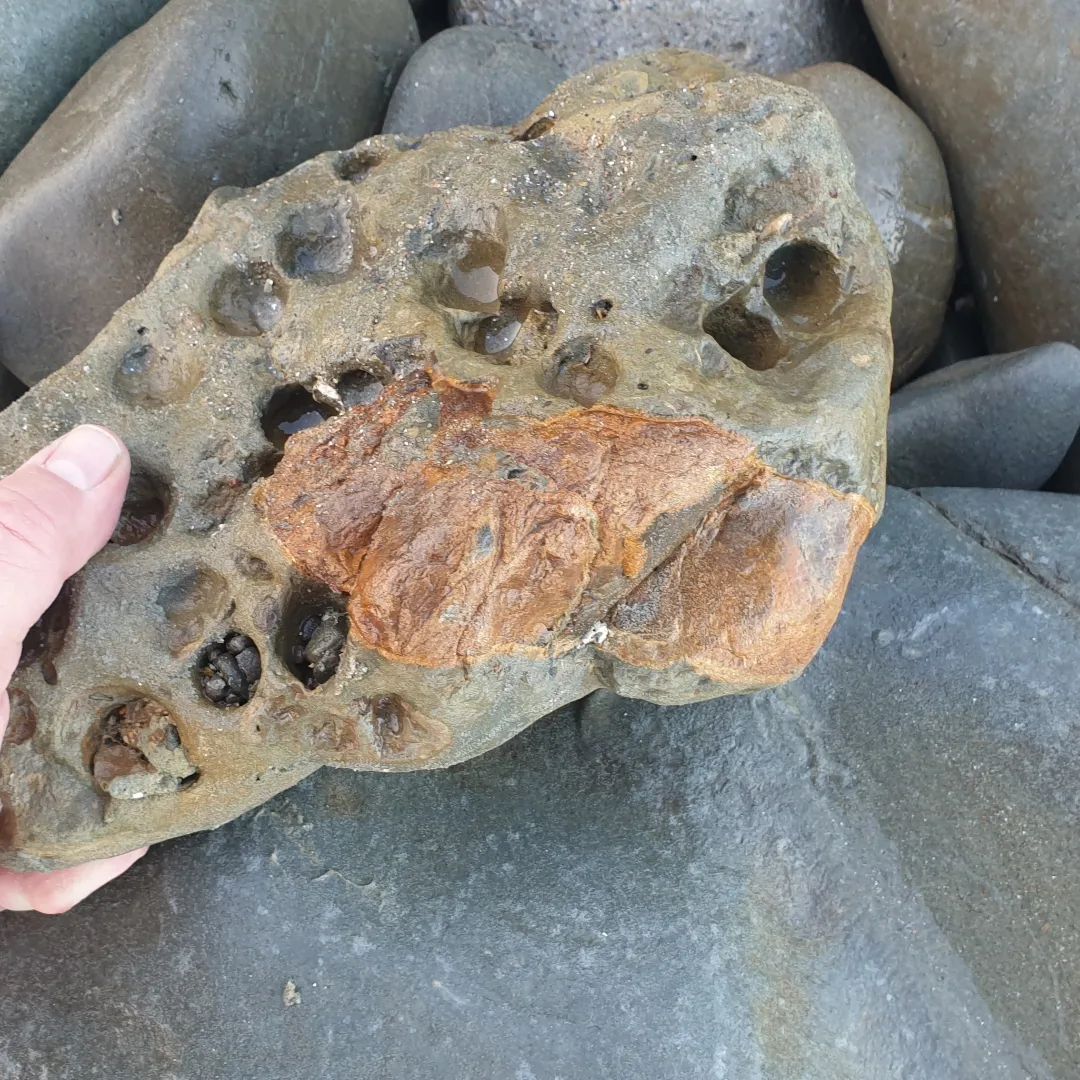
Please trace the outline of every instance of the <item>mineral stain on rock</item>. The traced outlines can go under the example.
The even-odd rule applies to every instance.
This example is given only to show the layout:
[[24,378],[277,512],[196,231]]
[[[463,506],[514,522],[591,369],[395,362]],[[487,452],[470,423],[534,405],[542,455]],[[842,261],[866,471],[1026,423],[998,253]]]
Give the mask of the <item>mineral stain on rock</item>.
[[[496,746],[542,715],[599,687],[668,704],[769,687],[797,675],[817,652],[839,610],[857,551],[881,506],[891,346],[889,273],[881,240],[854,192],[851,163],[833,119],[808,92],[732,70],[708,56],[670,51],[619,62],[570,80],[513,130],[455,129],[412,142],[388,135],[312,161],[237,198],[213,198],[149,285],[76,361],[0,415],[0,468],[10,468],[84,415],[119,431],[138,465],[123,538],[81,572],[67,632],[45,668],[39,642],[12,688],[33,698],[37,735],[0,753],[0,798],[10,810],[5,864],[30,869],[78,862],[226,821],[324,765],[387,771],[450,766]],[[85,739],[95,751],[73,770]]]

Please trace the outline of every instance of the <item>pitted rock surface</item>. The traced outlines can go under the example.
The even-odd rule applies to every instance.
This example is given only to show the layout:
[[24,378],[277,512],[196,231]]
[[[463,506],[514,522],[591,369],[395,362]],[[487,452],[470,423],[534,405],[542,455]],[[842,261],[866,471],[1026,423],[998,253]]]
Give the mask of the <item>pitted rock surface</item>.
[[758,76],[738,75],[704,55],[669,52],[616,63],[566,83],[515,131],[462,128],[414,142],[385,135],[316,159],[256,189],[216,194],[156,276],[80,356],[0,416],[3,470],[80,419],[111,425],[132,447],[135,477],[115,540],[71,585],[32,639],[14,686],[20,720],[0,759],[0,862],[24,868],[65,865],[224,822],[325,764],[387,771],[448,766],[495,747],[542,715],[601,686],[659,702],[685,702],[777,685],[810,662],[838,613],[856,554],[881,506],[890,355],[888,263],[876,229],[854,193],[851,164],[834,121],[810,93]]

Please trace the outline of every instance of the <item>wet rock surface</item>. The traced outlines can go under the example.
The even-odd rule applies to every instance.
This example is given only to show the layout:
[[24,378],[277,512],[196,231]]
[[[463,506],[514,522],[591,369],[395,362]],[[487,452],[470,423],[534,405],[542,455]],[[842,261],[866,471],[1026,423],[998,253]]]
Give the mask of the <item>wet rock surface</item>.
[[507,126],[520,122],[566,77],[555,60],[508,31],[486,25],[449,28],[423,44],[411,58],[398,81],[388,107],[383,132],[417,136],[462,125]]
[[682,0],[640,4],[614,4],[604,0],[552,0],[540,6],[529,0],[450,0],[451,21],[460,24],[483,24],[508,29],[550,54],[567,72],[579,72],[603,61],[666,46],[697,49],[713,54],[739,67],[775,74],[827,61],[856,62],[877,50],[859,5],[848,0],[752,0]]
[[30,384],[67,363],[150,278],[169,249],[180,240],[211,189],[260,182],[323,150],[347,145],[378,130],[393,78],[417,43],[415,23],[406,0],[314,0],[300,17],[293,0],[173,0],[154,19],[120,43],[84,77],[0,178],[0,361]]
[[1080,350],[1065,344],[1053,344],[1016,353],[961,361],[919,378],[893,394],[888,424],[889,460],[889,482],[904,487],[940,486],[1039,489],[1052,477],[1064,459],[1080,427]]
[[960,221],[994,350],[1009,351],[1056,340],[1080,342],[1080,309],[1075,302],[1080,289],[1080,222],[1074,210],[1080,199],[1080,148],[1075,138],[1063,137],[1056,118],[1075,115],[1080,107],[1080,71],[1075,6],[1068,0],[1003,0],[989,5],[978,0],[866,0],[865,6],[903,94],[935,133],[949,167]]
[[166,0],[34,0],[1,0],[0,5],[0,40],[5,44],[0,53],[0,172],[2,172],[73,85],[111,45],[142,24],[162,6]]
[[[1080,1067],[1078,1034],[1060,1021],[1080,992],[1076,721],[1078,626],[1074,610],[1011,562],[959,531],[915,494],[890,490],[884,518],[864,548],[837,630],[799,682],[751,696],[667,709],[599,694],[540,723],[500,749],[452,770],[392,777],[324,770],[238,822],[155,849],[126,876],[61,920],[18,915],[0,923],[6,967],[0,1053],[62,1075],[77,1044],[101,1071],[167,1076],[286,1077],[297,1057],[327,1077],[641,1076],[677,1080],[715,1075],[718,1060],[733,1076],[790,1080],[907,1076],[916,1080],[1068,1077]],[[222,1063],[220,1033],[204,1021],[209,1010],[234,1034],[230,1063]],[[124,949],[99,931],[123,919]]]
[[[253,191],[214,196],[145,292],[124,308],[82,356],[3,415],[1,470],[82,418],[111,425],[132,447],[135,479],[120,534],[74,583],[40,659],[27,663],[16,682],[39,716],[36,737],[3,752],[4,863],[27,867],[74,862],[226,821],[325,764],[386,771],[452,765],[498,745],[543,714],[600,686],[672,703],[777,685],[802,671],[838,612],[855,555],[880,506],[889,361],[889,274],[880,238],[854,193],[850,163],[834,121],[811,94],[756,76],[736,76],[708,56],[671,52],[602,69],[561,88],[515,131],[461,129],[413,143],[387,135],[317,159]],[[167,796],[112,800],[86,765],[86,734],[138,699],[165,710],[197,779]],[[348,609],[349,640],[311,624],[331,624]]]
[[898,97],[867,74],[849,65],[830,62],[792,73],[784,78],[817,94],[836,117],[855,161],[857,191],[878,226],[888,251],[893,280],[894,387],[903,384],[917,371],[939,338],[956,271],[957,253],[956,226],[945,166],[932,135],[920,119]]

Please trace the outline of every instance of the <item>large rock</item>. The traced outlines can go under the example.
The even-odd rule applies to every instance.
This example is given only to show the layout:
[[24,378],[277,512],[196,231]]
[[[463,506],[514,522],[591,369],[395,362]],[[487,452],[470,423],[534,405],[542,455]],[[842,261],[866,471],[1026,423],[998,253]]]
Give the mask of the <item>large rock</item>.
[[462,125],[509,126],[523,120],[565,77],[556,61],[508,31],[482,26],[452,27],[430,39],[413,55],[398,81],[388,107],[383,132],[417,136]]
[[0,764],[6,862],[70,862],[226,820],[328,762],[388,771],[446,766],[491,749],[543,714],[602,685],[668,703],[758,689],[791,679],[812,659],[838,612],[856,553],[880,506],[890,358],[890,280],[882,242],[853,189],[850,163],[834,120],[811,94],[759,76],[737,75],[699,54],[667,53],[607,67],[563,86],[517,132],[465,127],[415,143],[387,135],[317,159],[251,192],[215,196],[148,286],[77,359],[0,419],[0,472],[84,416],[110,425],[131,445],[136,475],[113,546],[92,563],[60,611],[31,641],[17,686],[42,735],[8,751]]
[[1080,1031],[1065,1021],[1080,1001],[1080,887],[1077,618],[1060,599],[995,553],[962,535],[915,495],[891,491],[883,521],[864,549],[837,631],[802,680],[778,691],[673,709],[599,696],[547,719],[496,751],[449,771],[393,777],[325,770],[237,823],[155,849],[126,876],[59,921],[31,915],[0,919],[4,971],[0,1061],[29,1062],[48,1075],[87,1074],[284,1080],[302,1057],[306,1069],[332,1080],[438,1076],[483,1080],[493,1077],[796,1080],[905,1077],[909,1080],[1048,1080],[1080,1071]]
[[0,39],[4,46],[0,53],[0,173],[5,168],[79,78],[115,42],[139,26],[163,5],[163,0],[0,0]]
[[346,146],[378,129],[393,80],[417,42],[415,24],[407,0],[311,0],[300,13],[294,0],[173,0],[156,17],[117,46],[84,77],[0,179],[0,360],[25,382],[34,383],[78,354],[123,303],[148,281],[164,255],[181,238],[207,195],[214,187],[258,183],[327,148]]
[[602,61],[667,46],[697,49],[717,55],[736,66],[774,74],[831,60],[857,62],[875,50],[871,33],[858,3],[851,0],[655,0],[649,3],[613,3],[609,0],[549,0],[540,6],[533,0],[450,0],[452,22],[477,23],[506,28],[549,53],[569,72],[578,72]]
[[963,241],[968,249],[994,349],[1005,352],[1058,339],[1080,345],[1080,245],[1080,146],[1067,119],[1080,113],[1080,71],[1075,0],[863,0],[901,90],[937,136],[950,171]]
[[922,364],[939,338],[958,263],[956,228],[946,169],[932,135],[916,114],[895,95],[870,76],[848,64],[827,63],[787,75],[785,80],[804,87],[820,96],[839,123],[856,165],[856,190],[872,215],[885,243],[893,276],[894,387],[906,382]]
[[933,505],[953,524],[985,546],[1012,562],[1043,585],[1080,609],[1080,496],[1038,491],[994,490],[971,488],[925,488],[918,491],[919,495]]
[[1080,351],[1068,344],[1052,344],[1018,353],[961,361],[919,378],[894,394],[888,424],[889,482],[904,487],[939,486],[1040,489],[1059,467],[1080,427]]

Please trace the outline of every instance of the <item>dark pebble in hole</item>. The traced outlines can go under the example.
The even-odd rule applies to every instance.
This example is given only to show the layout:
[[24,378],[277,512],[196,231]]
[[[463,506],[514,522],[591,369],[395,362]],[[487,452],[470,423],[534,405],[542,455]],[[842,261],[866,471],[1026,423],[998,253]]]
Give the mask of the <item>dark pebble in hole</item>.
[[56,598],[42,616],[31,628],[23,640],[17,670],[24,670],[37,663],[43,679],[48,685],[57,685],[58,675],[55,662],[62,650],[71,621],[74,601],[74,584],[69,580],[62,587]]
[[245,705],[252,699],[262,673],[261,654],[252,639],[244,634],[235,631],[228,633],[221,642],[213,643],[206,648],[199,660],[196,672],[198,685],[203,694],[211,703],[221,707],[233,707]]
[[335,171],[340,179],[351,182],[358,182],[365,178],[368,173],[382,162],[384,155],[379,151],[369,147],[359,146],[341,152],[334,163]]
[[167,520],[171,503],[170,487],[167,483],[149,470],[137,465],[133,469],[119,519],[109,543],[116,546],[125,547],[146,541],[158,533]]
[[287,621],[285,632],[285,659],[287,667],[308,690],[313,690],[327,682],[336,674],[348,633],[348,621],[345,613],[335,608],[313,608],[309,606],[300,609]]
[[578,338],[568,343],[559,350],[553,367],[547,376],[547,389],[558,396],[571,399],[584,406],[592,406],[612,391],[618,381],[619,369],[615,357],[597,342],[587,338]]
[[599,320],[605,320],[612,310],[614,306],[614,302],[609,299],[600,299],[591,304],[591,310],[593,317]]
[[332,408],[317,401],[307,389],[298,385],[290,385],[279,389],[272,395],[263,413],[262,424],[266,437],[278,451],[282,451],[289,437],[297,432],[317,426],[336,414]]
[[277,241],[278,259],[288,276],[300,278],[339,275],[348,270],[353,261],[354,245],[345,212],[337,206],[314,206],[292,213]]

